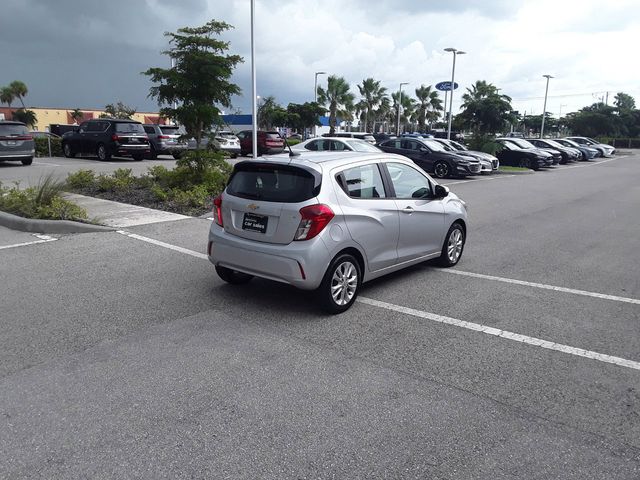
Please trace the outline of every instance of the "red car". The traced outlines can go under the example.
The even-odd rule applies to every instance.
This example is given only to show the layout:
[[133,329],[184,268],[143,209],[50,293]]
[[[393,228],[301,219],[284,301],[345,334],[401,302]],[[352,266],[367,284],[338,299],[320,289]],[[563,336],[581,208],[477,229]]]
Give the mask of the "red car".
[[[257,133],[257,147],[258,155],[282,153],[284,150],[284,141],[277,131],[265,131],[259,130]],[[238,133],[237,136],[240,140],[240,146],[241,148],[240,155],[244,156],[252,153],[252,130],[245,130]]]

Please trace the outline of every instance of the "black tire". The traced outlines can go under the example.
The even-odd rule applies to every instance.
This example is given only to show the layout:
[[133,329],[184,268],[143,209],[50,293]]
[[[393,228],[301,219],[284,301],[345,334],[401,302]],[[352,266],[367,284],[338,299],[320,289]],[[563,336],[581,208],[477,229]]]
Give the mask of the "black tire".
[[531,164],[530,159],[526,158],[520,158],[518,162],[518,166],[524,168],[531,168]]
[[177,153],[173,153],[172,155],[175,160],[179,160],[182,156],[183,154],[180,152],[175,152]]
[[142,161],[144,158],[144,154],[133,154],[132,157],[135,161]]
[[75,158],[76,154],[73,150],[71,146],[68,142],[66,142],[62,144],[63,152],[66,158]]
[[445,178],[451,175],[451,169],[448,163],[447,163],[443,161],[437,161],[434,166],[434,175],[438,178]]
[[33,157],[28,157],[30,158],[22,159],[21,161],[22,165],[26,166],[31,165],[33,161]]
[[445,267],[451,267],[457,264],[462,255],[466,238],[464,229],[460,223],[454,223],[448,231],[443,244],[441,255],[438,259],[439,265]]
[[360,267],[355,257],[349,254],[343,254],[336,257],[331,263],[325,274],[321,284],[317,291],[318,300],[322,308],[329,313],[334,314],[342,313],[350,308],[357,298],[362,280],[362,275]]
[[109,161],[111,158],[111,154],[105,144],[100,143],[97,147],[96,154],[99,160],[102,161]]
[[221,279],[228,283],[236,285],[245,284],[252,280],[253,276],[245,273],[236,271],[228,268],[220,266],[215,267],[217,273]]

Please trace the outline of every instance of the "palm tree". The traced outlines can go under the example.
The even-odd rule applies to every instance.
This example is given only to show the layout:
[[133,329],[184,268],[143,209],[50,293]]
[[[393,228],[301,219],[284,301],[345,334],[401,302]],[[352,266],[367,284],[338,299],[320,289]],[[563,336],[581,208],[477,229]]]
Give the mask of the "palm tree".
[[13,120],[21,122],[30,127],[35,128],[37,124],[37,117],[34,111],[21,108],[13,112],[12,117]]
[[[415,114],[418,103],[408,95],[403,93],[402,96],[400,122],[400,133],[404,130],[406,124],[416,119]],[[391,119],[395,127],[397,124],[398,104],[399,102],[400,92],[395,92],[391,95],[393,102],[393,107],[391,113]]]
[[363,108],[365,131],[372,131],[369,128],[369,119],[375,124],[375,113],[379,108],[383,100],[387,95],[386,93],[387,89],[380,86],[380,81],[377,81],[372,78],[363,79],[362,85],[358,85],[359,92],[362,97],[361,104]]
[[426,86],[422,85],[418,88],[416,88],[415,93],[417,98],[418,104],[416,117],[418,125],[418,129],[421,131],[425,131],[425,124],[436,120],[440,117],[438,112],[442,110],[442,102],[439,97],[437,91],[433,90],[431,86]]
[[461,106],[462,111],[459,115],[461,124],[465,127],[471,128],[478,134],[486,134],[495,132],[503,128],[506,122],[511,122],[515,120],[511,103],[511,97],[499,94],[499,89],[493,85],[483,80],[479,80],[473,85],[467,91],[462,97],[463,102]]
[[19,100],[22,105],[23,109],[26,108],[23,101],[23,97],[24,97],[28,94],[28,90],[26,85],[23,81],[15,80],[9,84],[9,87],[12,91],[15,97]]
[[355,97],[350,91],[350,86],[344,78],[331,75],[328,79],[326,90],[319,86],[317,90],[318,98],[318,103],[327,107],[330,113],[329,120],[330,130],[330,134],[335,133],[336,120],[338,116],[345,118],[352,118],[352,114],[353,104]]
[[6,103],[11,109],[11,105],[15,98],[14,92],[10,86],[5,86],[0,89],[0,103]]
[[73,110],[70,115],[73,120],[77,123],[81,123],[83,119],[84,114],[83,113],[79,108],[77,108]]

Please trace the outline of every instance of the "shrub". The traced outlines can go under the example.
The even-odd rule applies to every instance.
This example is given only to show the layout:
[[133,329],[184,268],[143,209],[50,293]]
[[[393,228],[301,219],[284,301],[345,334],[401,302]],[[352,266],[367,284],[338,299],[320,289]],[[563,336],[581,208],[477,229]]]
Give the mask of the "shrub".
[[[49,142],[47,138],[34,137],[36,157],[49,157]],[[62,157],[63,155],[62,147],[60,138],[50,138],[51,146],[51,156],[56,157]]]
[[73,190],[78,189],[82,189],[90,187],[94,185],[95,181],[95,175],[93,171],[89,170],[81,169],[76,172],[68,174],[66,181],[67,187]]
[[54,180],[53,177],[49,176],[40,181],[37,186],[20,190],[18,182],[12,187],[4,187],[0,183],[0,209],[9,213],[29,218],[82,221],[87,219],[87,211],[60,196],[65,183]]
[[116,182],[115,178],[109,174],[101,173],[96,177],[95,182],[95,186],[98,191],[106,192],[111,191],[115,188]]

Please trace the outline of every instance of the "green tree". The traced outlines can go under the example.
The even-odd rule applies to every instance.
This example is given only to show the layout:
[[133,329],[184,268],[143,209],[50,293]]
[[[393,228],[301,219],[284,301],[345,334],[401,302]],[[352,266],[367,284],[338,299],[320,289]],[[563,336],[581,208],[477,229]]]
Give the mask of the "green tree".
[[[381,86],[379,81],[372,78],[363,79],[362,85],[357,85],[361,96],[361,100],[359,103],[359,109],[364,113],[364,131],[373,132],[373,125],[376,119],[376,114],[382,104],[385,97],[387,97],[387,89]],[[370,127],[370,121],[372,126]]]
[[499,94],[499,90],[494,85],[482,80],[478,80],[471,88],[467,88],[467,92],[462,97],[463,103],[461,107],[462,111],[458,116],[459,124],[466,128],[471,129],[477,135],[483,136],[492,133],[500,132],[506,127],[508,123],[514,122],[516,118],[511,105],[511,97]]
[[12,113],[12,119],[23,123],[28,126],[32,128],[32,129],[36,127],[37,123],[37,117],[34,111],[21,108]]
[[131,119],[136,112],[136,109],[125,105],[123,102],[119,101],[115,104],[108,104],[105,106],[104,113],[100,115],[100,118],[110,118],[127,119]]
[[319,86],[317,90],[318,100],[319,103],[326,106],[330,113],[329,117],[330,135],[335,132],[336,121],[338,116],[342,117],[346,120],[351,119],[354,106],[354,102],[355,96],[349,91],[350,87],[347,81],[342,77],[331,75],[328,79],[326,90]]
[[14,92],[12,88],[8,86],[7,86],[0,88],[0,103],[6,103],[11,109],[11,104],[12,104],[15,98],[15,96]]
[[299,132],[304,132],[305,129],[321,125],[319,117],[325,114],[325,108],[315,102],[306,102],[303,104],[290,103],[287,107],[288,119],[287,126]]
[[[416,114],[417,108],[417,104],[415,100],[405,93],[403,91],[402,96],[400,120],[400,133],[404,132],[408,123],[415,121],[417,121]],[[392,126],[391,131],[395,131],[397,126],[398,112],[398,106],[400,99],[400,91],[391,94],[392,102],[390,113],[390,119]]]
[[623,92],[619,92],[615,97],[614,101],[614,105],[615,105],[619,113],[628,112],[632,111],[636,109],[635,101],[632,96]]
[[241,56],[225,54],[229,48],[229,43],[215,38],[223,32],[234,27],[224,22],[212,20],[200,27],[186,27],[178,29],[176,33],[168,32],[164,35],[170,38],[171,49],[162,53],[169,55],[175,62],[175,66],[169,69],[161,68],[151,68],[142,73],[151,78],[152,83],[159,84],[151,87],[149,96],[157,99],[159,105],[170,105],[176,102],[176,107],[165,107],[160,110],[163,117],[175,119],[185,127],[187,134],[194,137],[199,148],[203,134],[211,129],[211,126],[219,122],[220,112],[217,104],[230,109],[232,96],[241,94],[240,88],[230,80],[237,64],[243,61]]
[[431,123],[435,121],[439,118],[440,114],[439,112],[443,110],[442,103],[437,91],[433,90],[431,86],[426,86],[422,85],[418,88],[416,88],[415,92],[417,100],[417,108],[416,115],[419,131],[424,132],[426,123]]
[[73,120],[77,123],[81,123],[83,119],[84,115],[82,111],[78,108],[77,108],[72,111],[70,115]]
[[583,108],[577,112],[572,112],[566,116],[567,122],[569,127],[574,134],[591,137],[602,136],[610,136],[614,137],[627,135],[628,131],[623,119],[617,113],[616,107],[608,106],[601,102],[599,102]]
[[280,105],[276,101],[275,96],[267,96],[259,103],[257,111],[257,124],[259,128],[268,130],[286,125],[287,121],[287,111]]
[[26,108],[23,99],[28,93],[28,89],[25,83],[19,80],[15,80],[9,84],[9,87],[12,91],[15,97],[19,100],[22,105],[23,110]]

